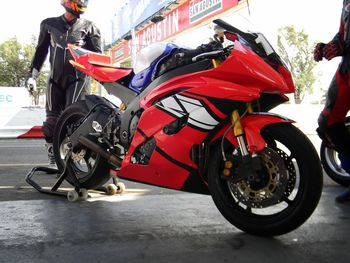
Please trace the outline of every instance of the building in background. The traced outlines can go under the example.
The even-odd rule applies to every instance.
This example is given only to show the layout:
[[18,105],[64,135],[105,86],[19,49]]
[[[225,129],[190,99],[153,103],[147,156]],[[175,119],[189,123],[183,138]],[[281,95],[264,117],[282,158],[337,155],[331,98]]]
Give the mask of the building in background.
[[113,20],[111,55],[114,63],[124,65],[131,65],[138,52],[151,44],[161,42],[174,42],[191,47],[194,47],[207,42],[209,38],[213,35],[213,30],[209,31],[212,20],[236,12],[246,6],[247,0],[165,0],[161,1],[139,0],[129,0],[128,4],[119,9]]

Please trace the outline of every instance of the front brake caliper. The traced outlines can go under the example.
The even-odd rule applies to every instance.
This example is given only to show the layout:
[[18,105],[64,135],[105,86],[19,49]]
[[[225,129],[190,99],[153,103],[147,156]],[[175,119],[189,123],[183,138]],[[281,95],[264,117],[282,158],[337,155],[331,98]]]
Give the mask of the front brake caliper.
[[224,164],[224,168],[222,172],[222,178],[226,179],[230,179],[234,184],[242,180],[246,180],[250,181],[258,179],[258,175],[262,168],[261,163],[260,157],[256,155],[254,156],[249,155],[245,156],[235,155],[230,155],[227,159]]

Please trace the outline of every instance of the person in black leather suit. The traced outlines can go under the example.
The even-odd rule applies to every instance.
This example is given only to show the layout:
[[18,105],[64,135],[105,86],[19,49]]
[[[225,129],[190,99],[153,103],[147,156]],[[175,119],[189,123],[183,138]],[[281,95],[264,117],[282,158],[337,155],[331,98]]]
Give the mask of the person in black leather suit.
[[68,43],[77,45],[89,50],[96,52],[101,52],[101,42],[100,31],[93,22],[79,17],[85,12],[88,4],[88,0],[61,0],[61,5],[65,8],[66,12],[61,16],[44,19],[41,23],[37,47],[31,64],[29,76],[26,81],[26,88],[35,86],[35,81],[49,52],[50,72],[47,89],[46,98],[46,119],[43,123],[42,129],[45,137],[48,153],[50,165],[54,166],[55,164],[52,146],[52,139],[55,125],[61,112],[69,105],[84,97],[89,88],[89,77],[74,68],[68,61],[73,58],[67,48]]

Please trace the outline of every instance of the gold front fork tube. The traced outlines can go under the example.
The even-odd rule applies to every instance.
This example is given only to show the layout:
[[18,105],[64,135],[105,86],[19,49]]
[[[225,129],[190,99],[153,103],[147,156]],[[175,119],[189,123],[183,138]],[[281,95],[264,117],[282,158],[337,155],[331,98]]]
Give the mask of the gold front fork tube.
[[[231,117],[231,121],[233,129],[233,134],[237,139],[239,146],[241,150],[242,156],[246,156],[250,154],[249,153],[246,143],[244,139],[244,131],[240,121],[240,116],[238,110],[236,110],[232,112]],[[252,106],[249,102],[247,105],[247,112],[249,113],[253,112]]]
[[214,68],[217,68],[220,64],[220,62],[216,59],[212,59],[212,63]]

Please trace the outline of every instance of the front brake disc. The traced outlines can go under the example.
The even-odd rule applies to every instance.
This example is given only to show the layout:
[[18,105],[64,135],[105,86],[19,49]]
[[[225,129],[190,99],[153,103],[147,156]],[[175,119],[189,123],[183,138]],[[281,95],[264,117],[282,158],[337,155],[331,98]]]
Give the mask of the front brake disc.
[[237,183],[233,183],[230,179],[228,183],[231,193],[238,201],[248,207],[257,208],[264,208],[281,202],[282,198],[287,194],[286,191],[290,192],[289,181],[289,170],[286,166],[286,158],[281,153],[267,147],[264,151],[259,154],[263,168],[261,172],[265,174],[263,176],[265,179],[264,184],[257,187],[254,183],[247,180],[242,180]]

